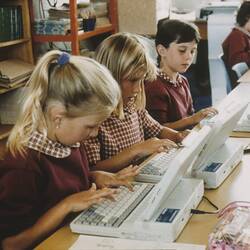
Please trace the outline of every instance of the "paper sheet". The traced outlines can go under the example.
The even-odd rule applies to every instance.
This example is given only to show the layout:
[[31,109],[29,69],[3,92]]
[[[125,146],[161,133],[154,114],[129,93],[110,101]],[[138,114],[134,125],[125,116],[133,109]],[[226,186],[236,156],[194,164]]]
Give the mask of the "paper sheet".
[[205,250],[205,246],[203,245],[186,244],[178,243],[171,243],[152,241],[147,241],[135,240],[115,238],[101,237],[92,236],[80,235],[77,241],[71,246],[69,250],[191,250],[189,249],[196,250]]

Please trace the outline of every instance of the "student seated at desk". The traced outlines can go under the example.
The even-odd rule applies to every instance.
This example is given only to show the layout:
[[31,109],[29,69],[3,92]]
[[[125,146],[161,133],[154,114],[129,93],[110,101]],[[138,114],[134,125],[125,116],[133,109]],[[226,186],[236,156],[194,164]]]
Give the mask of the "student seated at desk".
[[92,59],[70,55],[56,51],[51,51],[41,58],[30,79],[29,88],[20,117],[13,129],[8,140],[8,150],[0,167],[0,249],[25,249],[33,247],[57,228],[69,213],[81,211],[93,204],[101,202],[106,198],[112,198],[116,190],[108,187],[111,186],[124,185],[131,187],[127,179],[139,173],[138,167],[129,167],[116,174],[96,171],[91,173],[88,168],[88,164],[84,147],[79,142],[96,135],[99,124],[108,117],[116,106],[120,97],[119,87],[108,70]]
[[249,67],[250,65],[250,2],[248,1],[247,1],[243,3],[238,11],[236,18],[237,25],[233,28],[229,35],[227,36],[222,45],[224,56],[223,54],[223,59],[228,69],[231,69],[233,65],[238,64],[236,63],[244,62],[248,64]]
[[122,96],[116,110],[106,121],[101,124],[98,134],[96,138],[92,138],[84,142],[90,164],[95,169],[116,172],[139,158],[158,152],[169,149],[176,146],[175,142],[180,142],[188,132],[178,132],[169,128],[162,126],[149,115],[145,108],[144,79],[154,79],[156,75],[156,67],[137,36],[129,33],[117,33],[107,38],[101,43],[96,52],[96,60],[106,66],[111,72],[119,84],[122,91]]
[[159,70],[156,81],[147,81],[145,85],[146,99],[146,108],[152,116],[159,122],[164,125],[177,130],[184,129],[197,124],[206,116],[215,114],[218,112],[213,108],[206,108],[194,114],[193,104],[188,81],[185,77],[180,74],[185,72],[188,69],[192,62],[197,48],[197,44],[199,41],[199,33],[197,27],[194,25],[183,21],[177,20],[162,19],[158,23],[157,28],[157,32],[155,40],[158,57]]

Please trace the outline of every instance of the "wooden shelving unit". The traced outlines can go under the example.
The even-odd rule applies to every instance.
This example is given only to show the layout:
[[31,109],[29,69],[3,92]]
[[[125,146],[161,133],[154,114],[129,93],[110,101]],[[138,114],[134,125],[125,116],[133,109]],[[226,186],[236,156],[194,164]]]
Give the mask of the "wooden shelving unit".
[[1,48],[8,47],[14,45],[25,43],[30,41],[30,39],[26,39],[28,38],[24,39],[21,39],[4,42],[1,42],[0,45]]
[[[79,42],[82,40],[86,39],[105,33],[115,33],[117,30],[117,0],[109,0],[109,16],[110,22],[111,24],[105,26],[99,27],[92,31],[86,32],[82,31],[78,31],[77,14],[77,0],[70,0],[70,11],[71,29],[71,33],[68,35],[37,35],[33,33],[32,38],[34,42],[51,42],[56,41],[54,42],[62,41],[71,42],[71,44],[72,54],[77,55],[79,54]],[[33,3],[34,0],[29,0],[30,11],[31,23],[33,23],[34,22]]]
[[[19,59],[24,61],[28,63],[34,64],[34,59],[33,54],[30,23],[29,9],[28,0],[0,0],[0,5],[6,5],[8,6],[17,5],[21,6],[22,10],[23,32],[23,37],[22,39],[0,42],[0,61],[8,59]],[[11,125],[4,125],[0,124],[0,157],[3,150],[6,137],[7,138],[10,131],[12,127]],[[26,83],[20,83],[14,87],[5,89],[1,88],[0,91],[0,95],[10,91],[16,91],[14,90],[24,85]]]
[[10,58],[16,58],[32,64],[34,63],[31,34],[30,24],[29,9],[28,0],[0,0],[0,4],[3,5],[18,5],[22,6],[22,10],[23,30],[23,35],[24,37],[22,39],[3,42],[0,42],[0,60],[2,60]]

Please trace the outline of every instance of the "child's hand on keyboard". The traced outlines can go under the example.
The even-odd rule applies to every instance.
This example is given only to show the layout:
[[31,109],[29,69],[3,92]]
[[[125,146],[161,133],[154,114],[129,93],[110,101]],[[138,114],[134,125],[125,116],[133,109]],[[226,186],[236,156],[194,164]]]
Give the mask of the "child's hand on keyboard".
[[62,202],[64,202],[66,206],[65,207],[70,210],[68,211],[71,212],[78,212],[83,210],[89,207],[94,204],[102,202],[105,198],[112,198],[118,192],[114,189],[110,188],[97,189],[95,184],[94,182],[89,190],[76,193],[65,198]]
[[184,138],[190,133],[190,130],[186,129],[187,130],[180,131],[177,133],[176,138],[176,142],[181,143]]
[[136,151],[139,152],[137,156],[142,157],[150,155],[154,153],[157,153],[170,150],[171,148],[178,147],[176,143],[168,139],[159,139],[155,137],[156,138],[152,138],[140,143],[134,145]]
[[199,111],[193,115],[192,114],[193,124],[197,124],[203,119],[207,117],[212,117],[219,113],[218,112],[215,108],[211,107],[207,108],[205,108]]
[[130,166],[123,169],[116,173],[112,173],[101,171],[93,171],[91,172],[91,176],[93,180],[96,184],[98,188],[110,187],[114,187],[125,186],[132,190],[132,186],[130,183],[133,179],[133,177],[139,174],[140,168],[139,166],[134,166],[130,165]]

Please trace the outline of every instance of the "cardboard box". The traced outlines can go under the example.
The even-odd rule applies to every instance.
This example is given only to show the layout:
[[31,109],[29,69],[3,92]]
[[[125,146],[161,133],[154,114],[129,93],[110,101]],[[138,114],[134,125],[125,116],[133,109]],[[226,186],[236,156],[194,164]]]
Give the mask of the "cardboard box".
[[134,0],[136,1],[128,0],[118,0],[118,19],[119,31],[124,32],[128,32],[135,33],[143,35],[155,35],[157,28],[157,23],[159,19],[165,18],[169,16],[169,1],[163,0]]

